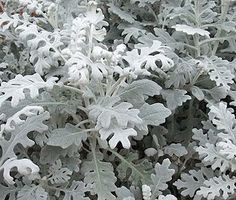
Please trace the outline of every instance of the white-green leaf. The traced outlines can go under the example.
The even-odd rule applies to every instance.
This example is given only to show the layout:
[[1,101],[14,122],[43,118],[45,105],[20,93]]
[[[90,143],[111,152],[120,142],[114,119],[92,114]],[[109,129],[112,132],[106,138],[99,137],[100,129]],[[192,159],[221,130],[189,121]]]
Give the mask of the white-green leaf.
[[197,86],[193,86],[192,88],[191,86],[191,91],[194,96],[200,101],[204,99],[204,94],[202,90],[198,87]]
[[166,101],[167,103],[167,107],[171,110],[173,111],[174,110],[179,106],[183,106],[181,105],[188,100],[189,100],[192,98],[188,95],[186,95],[187,91],[178,89],[170,90],[170,89],[168,90],[163,90],[162,89],[161,94]]
[[71,124],[67,123],[65,127],[65,128],[54,129],[51,135],[49,136],[47,144],[53,146],[59,146],[63,148],[63,149],[67,148],[73,144],[74,144],[79,147],[81,147],[83,140],[84,142],[87,138],[87,136],[86,132],[79,128]]
[[196,151],[197,151],[202,161],[206,166],[210,165],[213,170],[219,168],[221,172],[224,172],[229,169],[232,171],[236,170],[236,163],[235,163],[228,159],[223,155],[219,153],[220,149],[220,148],[214,145],[215,144],[206,143],[205,147],[201,147],[203,146],[196,147]]
[[162,88],[156,83],[153,81],[146,79],[142,79],[144,80],[138,80],[133,82],[126,87],[121,89],[119,92],[119,95],[121,99],[129,102],[133,104],[134,105],[141,102],[141,103],[149,96],[159,95]]
[[131,200],[135,200],[134,196],[130,190],[123,186],[120,188],[119,188],[116,190],[117,200],[124,200],[125,198],[129,198]]
[[[133,185],[137,186],[141,183],[150,185],[151,181],[150,177],[153,170],[152,164],[146,159],[144,159],[140,161],[138,161],[138,154],[136,153],[130,152],[126,155],[124,156],[116,152],[113,152],[113,154],[117,156],[120,160],[122,162],[118,165],[117,169],[118,173],[118,177],[122,180],[124,180],[128,179]],[[127,172],[130,171],[130,173]]]
[[66,189],[63,190],[64,193],[65,191],[65,195],[63,199],[64,200],[89,200],[89,198],[87,197],[85,197],[85,193],[87,190],[86,186],[85,185],[82,181],[73,181],[70,187]]
[[15,184],[13,177],[11,175],[11,170],[14,168],[16,168],[20,175],[28,176],[28,178],[32,177],[32,180],[37,177],[38,178],[39,167],[32,162],[31,160],[27,159],[21,159],[11,158],[7,160],[6,160],[2,166],[0,166],[0,170],[3,170],[3,177],[6,183],[7,182],[9,184]]
[[213,177],[214,175],[213,170],[203,167],[199,170],[191,170],[187,173],[182,173],[181,175],[181,179],[177,180],[174,184],[177,188],[182,190],[181,193],[181,195],[186,196],[190,196],[191,198],[195,196],[196,192],[197,191],[199,190],[202,185],[203,187],[204,182],[206,179],[207,178],[209,179]]
[[[143,121],[144,122],[140,125],[136,125],[138,129],[143,131],[148,132],[148,125],[157,126],[158,126],[166,121],[166,118],[171,115],[171,111],[162,104],[161,103],[157,103],[150,105],[146,103],[139,109],[140,111],[139,116]],[[139,134],[139,131],[138,132]]]
[[209,71],[208,73],[210,77],[211,80],[215,81],[217,86],[221,86],[227,91],[231,90],[230,89],[230,84],[232,84],[234,83],[233,79],[236,77],[231,73],[230,69],[228,69],[229,63],[227,60],[222,60],[221,58],[214,56],[216,57],[212,57],[209,59],[207,59],[207,67]]
[[180,157],[186,155],[188,152],[186,148],[179,143],[175,144],[173,143],[169,145],[164,147],[164,153],[170,155],[170,156],[177,155],[175,156]]
[[[126,53],[126,56],[123,56],[123,59],[127,61],[129,65],[130,69],[134,74],[141,75],[149,75],[151,74],[147,71],[150,70],[155,71],[158,73],[163,75],[163,72],[169,71],[174,65],[174,61],[166,55],[169,50],[169,48],[165,46],[163,46],[161,42],[157,40],[153,40],[151,46],[140,47],[139,49],[133,49],[133,50]],[[157,65],[156,62],[160,62],[160,65]]]
[[104,128],[109,128],[113,119],[117,122],[120,127],[126,128],[128,124],[128,123],[137,124],[143,123],[142,122],[142,121],[138,116],[139,110],[137,109],[132,109],[133,105],[127,102],[123,102],[119,103],[120,99],[119,97],[101,97],[95,104],[89,107],[90,111],[89,116],[92,120],[96,122]]
[[124,148],[129,149],[131,145],[130,140],[129,142],[129,137],[132,136],[137,136],[137,132],[132,128],[123,128],[119,126],[114,123],[112,123],[112,125],[108,128],[101,128],[99,131],[100,135],[102,140],[106,140],[106,139],[110,138],[109,140],[109,144],[112,150],[113,149],[117,146],[117,145],[120,141]]
[[88,192],[89,190],[91,194],[93,194],[97,195],[97,199],[100,200],[114,200],[117,198],[111,193],[116,190],[115,181],[116,183],[116,178],[113,171],[113,167],[111,163],[107,162],[103,162],[103,154],[98,151],[93,150],[88,156],[88,160],[83,162],[81,170],[85,177],[84,179],[84,183],[89,184],[92,186],[88,188]]
[[160,195],[158,198],[158,200],[176,200],[178,199],[174,196],[170,194],[169,194],[165,196],[164,195]]
[[9,200],[15,200],[16,198],[16,196],[19,190],[20,188],[21,190],[22,186],[18,184],[16,185],[17,184],[13,185],[6,185],[8,186],[1,184],[0,185],[0,190],[1,198],[5,200],[5,199],[9,198]]
[[67,183],[65,182],[69,181],[71,174],[72,176],[72,171],[71,171],[67,168],[62,166],[61,160],[57,160],[49,169],[49,171],[48,180],[53,184],[58,184]]
[[129,1],[133,4],[136,4],[134,3],[139,2],[138,5],[140,7],[144,7],[148,5],[149,4],[155,4],[153,3],[158,2],[161,0],[133,0]]
[[120,9],[120,8],[116,6],[112,3],[107,4],[109,7],[109,11],[117,15],[122,19],[130,23],[132,23],[136,20],[134,20],[135,16],[133,16],[129,13],[125,11]]
[[155,168],[155,174],[152,174],[151,177],[153,184],[151,185],[152,193],[152,199],[162,193],[160,192],[163,191],[168,188],[167,182],[173,179],[172,178],[172,177],[175,172],[175,170],[174,169],[170,169],[170,165],[171,163],[169,159],[168,158],[164,160],[163,160],[162,164],[158,163],[156,163]]
[[0,87],[0,108],[2,104],[2,103],[10,98],[11,98],[11,106],[13,107],[17,106],[20,101],[26,98],[26,90],[28,90],[31,97],[32,98],[36,98],[39,94],[39,90],[43,88],[47,88],[51,89],[55,83],[55,80],[57,80],[57,78],[52,78],[45,82],[41,77],[39,74],[36,74],[23,76],[19,74],[13,79],[7,82],[3,82]]
[[189,35],[193,35],[197,34],[203,36],[205,36],[209,38],[210,32],[207,31],[203,29],[199,28],[192,27],[187,25],[182,24],[178,24],[171,27],[173,28],[177,31],[183,32]]
[[231,178],[227,175],[223,174],[223,175],[218,177],[214,177],[208,180],[204,181],[204,184],[200,189],[197,193],[198,195],[202,195],[208,200],[213,200],[217,198],[217,197],[221,197],[224,199],[228,199],[228,198],[230,195],[235,193],[236,186],[235,185],[236,181],[235,177]]
[[150,125],[157,126],[163,123],[164,123],[166,118],[171,115],[171,111],[162,104],[161,103],[157,103],[150,105],[146,103],[140,108],[140,113],[139,115],[141,119],[142,119],[145,124]]
[[46,190],[39,185],[37,187],[36,185],[32,185],[30,186],[26,185],[18,192],[17,196],[17,200],[47,200],[48,198],[48,193],[45,191]]
[[47,130],[48,126],[43,123],[44,121],[49,119],[50,116],[48,112],[44,112],[38,115],[34,116],[32,116],[27,118],[24,124],[21,125],[16,127],[14,131],[11,132],[10,137],[8,140],[2,139],[0,145],[2,149],[2,156],[0,160],[0,167],[7,159],[11,158],[16,157],[14,150],[14,149],[17,144],[21,144],[24,148],[33,146],[35,142],[30,138],[28,137],[28,133],[35,131],[41,133]]
[[117,28],[123,30],[122,35],[125,36],[124,39],[124,43],[126,44],[131,40],[129,39],[134,38],[136,39],[145,34],[146,32],[146,31],[143,27],[138,24],[133,25],[135,24],[130,25],[126,23],[123,23],[119,24]]

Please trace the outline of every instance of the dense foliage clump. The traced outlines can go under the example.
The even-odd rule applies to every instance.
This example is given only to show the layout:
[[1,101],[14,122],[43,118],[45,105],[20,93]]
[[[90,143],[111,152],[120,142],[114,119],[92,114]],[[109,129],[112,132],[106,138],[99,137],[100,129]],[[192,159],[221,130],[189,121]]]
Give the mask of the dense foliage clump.
[[236,120],[235,116],[236,96],[236,11],[235,0],[88,0],[0,0],[0,198],[4,200],[87,200],[91,199],[106,200],[214,200],[236,199]]

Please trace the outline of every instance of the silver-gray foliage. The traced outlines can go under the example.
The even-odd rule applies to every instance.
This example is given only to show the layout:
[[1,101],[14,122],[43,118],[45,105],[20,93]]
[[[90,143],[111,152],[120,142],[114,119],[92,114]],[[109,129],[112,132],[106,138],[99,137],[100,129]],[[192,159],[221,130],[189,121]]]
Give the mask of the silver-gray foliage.
[[68,0],[0,0],[0,200],[86,200],[90,199],[107,200],[188,200],[224,200],[236,198],[236,122],[235,113],[236,87],[235,83],[236,67],[236,17],[235,0]]

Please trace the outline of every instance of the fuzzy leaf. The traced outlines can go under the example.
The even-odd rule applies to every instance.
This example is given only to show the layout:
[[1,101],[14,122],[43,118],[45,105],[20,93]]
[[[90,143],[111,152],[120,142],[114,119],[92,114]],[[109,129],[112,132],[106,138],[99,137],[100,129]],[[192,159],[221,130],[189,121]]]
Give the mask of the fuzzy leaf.
[[40,29],[36,24],[30,23],[23,23],[16,28],[16,30],[19,34],[20,39],[30,51],[30,61],[34,64],[35,72],[40,73],[38,74],[42,75],[52,67],[50,66],[58,66],[58,60],[61,55],[57,49],[59,47],[63,44],[60,40],[61,39],[59,34],[56,30],[54,33]]
[[208,132],[205,134],[204,134],[202,129],[195,129],[195,127],[192,131],[194,135],[191,137],[195,140],[198,141],[198,145],[201,146],[206,147],[207,142],[208,143],[213,144],[215,144],[219,138],[218,137],[214,131],[215,130],[209,129]]
[[[138,75],[141,74],[148,74],[146,70],[152,70],[161,73],[163,73],[163,71],[167,71],[173,67],[174,65],[174,61],[168,57],[166,55],[166,51],[169,50],[168,47],[163,46],[160,41],[156,40],[154,40],[151,46],[145,47],[140,47],[138,51],[138,49],[134,49],[126,54],[127,55],[122,58],[128,62],[131,69],[134,73]],[[161,63],[159,68],[159,66],[155,63],[158,61]]]
[[33,185],[29,186],[25,185],[18,193],[17,196],[17,200],[27,200],[31,199],[38,200],[47,200],[48,198],[48,193],[40,186]]
[[158,200],[176,200],[178,199],[174,196],[170,194],[169,194],[165,196],[164,195],[160,195],[158,198]]
[[98,124],[102,126],[100,127],[106,128],[106,129],[110,127],[112,119],[115,119],[119,126],[125,128],[127,127],[128,123],[140,124],[142,121],[138,116],[139,110],[135,109],[132,109],[133,105],[127,102],[117,103],[121,100],[120,99],[119,97],[103,97],[98,100],[96,104],[91,106],[90,107],[89,117]]
[[[188,23],[186,24],[190,26],[194,24],[197,26],[197,25],[210,24],[214,21],[217,15],[217,13],[213,11],[213,9],[216,5],[215,1],[203,0],[202,0],[197,3],[196,1],[187,1],[183,3],[181,0],[178,1],[170,2],[169,2],[164,5],[165,9],[166,10],[162,13],[167,16],[169,20],[166,21],[170,23],[175,20],[179,22],[180,21],[183,23]],[[196,10],[200,10],[197,13]]]
[[132,23],[136,20],[134,20],[134,16],[130,15],[131,14],[127,12],[123,10],[122,10],[118,7],[113,4],[114,3],[110,3],[108,4],[109,8],[109,11],[117,15],[122,19],[130,23]]
[[175,89],[184,88],[185,85],[191,82],[196,75],[197,73],[196,65],[196,61],[195,59],[183,58],[185,59],[178,58],[178,65],[176,65],[173,71],[171,71],[168,73],[169,75],[165,83],[165,85],[168,89],[169,88],[173,85]]
[[150,105],[146,103],[140,108],[140,112],[139,116],[143,121],[143,123],[141,125],[137,126],[139,129],[146,130],[147,132],[147,125],[159,126],[161,124],[165,122],[167,117],[171,115],[171,111],[165,107],[164,106],[163,104],[159,103],[157,103]]
[[171,163],[169,159],[164,159],[166,160],[163,160],[162,164],[158,163],[155,166],[155,174],[152,174],[151,177],[153,184],[152,186],[151,184],[152,193],[152,197],[157,197],[160,193],[161,195],[161,191],[163,191],[168,188],[168,185],[166,183],[171,180],[172,180],[172,177],[175,172],[175,170],[173,169],[169,169]]
[[174,110],[179,106],[183,106],[181,105],[188,100],[189,100],[192,98],[188,95],[186,95],[187,91],[178,89],[173,89],[175,90],[162,90],[161,93],[163,97],[167,102],[167,107],[171,110],[173,111]]
[[34,116],[28,117],[25,122],[25,123],[19,126],[17,126],[15,130],[11,132],[11,137],[7,140],[2,140],[0,144],[0,145],[2,149],[2,156],[0,160],[0,166],[9,158],[16,157],[14,150],[14,149],[17,144],[21,144],[24,148],[29,147],[34,145],[34,141],[28,137],[28,133],[32,131],[36,131],[40,133],[41,133],[49,128],[43,123],[44,121],[49,119],[49,117],[50,117],[48,112],[44,112],[44,113]]
[[103,162],[103,154],[98,151],[97,150],[96,154],[94,149],[93,152],[88,155],[88,160],[83,162],[81,170],[85,177],[84,179],[84,183],[89,184],[92,186],[87,189],[89,190],[91,194],[96,195],[98,200],[114,200],[116,199],[114,195],[111,193],[116,190],[115,181],[116,183],[116,178],[113,172],[113,168],[111,163],[107,162]]
[[164,148],[164,153],[170,155],[170,156],[177,155],[175,156],[180,157],[186,155],[188,152],[186,148],[179,143],[175,144],[173,143],[165,147]]
[[205,147],[199,146],[200,147],[196,147],[196,151],[197,151],[204,164],[205,162],[205,165],[210,165],[213,170],[219,168],[221,172],[225,172],[227,169],[231,169],[232,171],[236,170],[236,162],[232,162],[219,153],[220,149],[220,148],[214,145],[215,144],[206,143]]
[[227,159],[235,161],[234,160],[234,159],[236,156],[236,145],[232,143],[232,141],[228,139],[224,139],[224,141],[219,142],[218,141],[217,146],[220,148],[219,153],[227,158]]
[[130,190],[123,186],[122,187],[117,189],[116,192],[117,196],[117,200],[124,200],[124,198],[129,198],[131,200],[135,200],[134,196]]
[[177,180],[174,184],[178,189],[182,189],[182,190],[181,194],[184,196],[188,196],[193,197],[203,184],[206,179],[204,178],[207,177],[208,179],[213,177],[214,176],[213,171],[207,168],[201,168],[201,169],[197,171],[195,170],[190,170],[189,173],[185,173],[181,174],[181,179]]
[[100,135],[102,140],[105,140],[111,137],[109,140],[109,144],[112,150],[113,149],[117,146],[117,145],[120,141],[124,148],[129,149],[131,145],[128,137],[131,136],[137,136],[137,132],[132,128],[128,128],[124,129],[119,126],[115,125],[115,123],[113,123],[108,129],[102,128],[99,131]]
[[131,25],[122,23],[120,24],[119,24],[117,28],[123,30],[122,35],[125,35],[124,39],[124,43],[126,44],[131,40],[129,39],[134,38],[136,39],[145,34],[146,32],[147,31],[137,24],[134,25],[134,24]]
[[19,17],[20,16],[16,14],[8,16],[7,12],[3,12],[2,14],[1,12],[0,19],[0,27],[1,27],[3,31],[5,31],[11,27],[11,26],[16,27],[20,21]]
[[0,184],[0,190],[1,198],[4,200],[8,198],[10,200],[14,200],[16,199],[16,195],[18,192],[20,188],[21,190],[22,186],[18,185],[6,185],[8,186]]
[[215,126],[216,124],[216,126],[218,130],[222,130],[225,132],[217,134],[224,140],[225,138],[228,139],[232,140],[233,143],[236,144],[236,129],[234,125],[235,125],[236,119],[235,121],[235,116],[231,113],[229,109],[227,109],[227,105],[222,102],[221,101],[218,105],[214,105],[210,106],[210,110],[209,117],[212,121]]
[[221,58],[215,57],[210,58],[212,59],[207,59],[207,67],[209,71],[208,73],[210,77],[211,80],[215,81],[217,86],[223,86],[223,87],[226,91],[230,90],[230,84],[234,83],[233,82],[234,76],[228,68],[229,62],[226,60],[222,60]]
[[62,191],[66,192],[65,193],[65,195],[63,199],[64,200],[89,200],[89,198],[87,197],[85,197],[85,193],[87,190],[87,189],[84,183],[80,181],[73,181],[70,187]]
[[44,111],[43,107],[39,106],[25,106],[24,108],[17,112],[12,116],[8,118],[6,124],[2,124],[1,127],[0,133],[3,133],[5,131],[9,132],[14,130],[16,125],[17,126],[22,124],[26,121],[23,119],[22,120],[22,116],[26,116],[27,117],[39,114],[44,112]]
[[197,86],[193,86],[192,88],[191,86],[191,91],[194,96],[200,101],[204,99],[204,94],[202,90],[198,87]]
[[119,95],[122,100],[127,101],[133,104],[134,105],[140,102],[143,103],[145,99],[149,96],[159,95],[161,90],[161,88],[158,84],[153,81],[146,79],[142,79],[144,80],[138,80],[133,82],[126,87],[119,90]]
[[203,36],[205,36],[209,38],[210,32],[204,30],[200,28],[196,28],[186,25],[181,24],[177,24],[177,25],[171,27],[173,28],[177,31],[183,32],[189,35],[193,35],[197,34]]
[[158,2],[161,0],[131,0],[130,2],[133,4],[137,2],[139,2],[138,5],[140,7],[144,7],[149,4],[155,4],[153,3]]
[[228,198],[230,194],[234,194],[236,188],[235,185],[236,181],[235,178],[231,178],[227,175],[226,175],[222,174],[224,175],[218,177],[214,177],[204,182],[204,186],[200,187],[200,190],[196,192],[198,193],[196,194],[202,195],[208,200],[213,200],[217,198],[215,197],[222,197],[225,199],[227,199]]
[[9,184],[15,184],[15,181],[14,183],[13,178],[10,173],[13,168],[17,168],[17,171],[22,175],[24,175],[30,177],[37,177],[39,171],[39,167],[32,162],[31,160],[27,159],[20,159],[13,158],[6,160],[2,166],[0,168],[1,171],[3,168],[3,177],[5,181]]
[[74,144],[79,147],[81,147],[82,143],[83,140],[84,142],[87,138],[87,134],[80,129],[71,124],[67,123],[65,127],[65,128],[54,129],[48,140],[47,144],[53,146],[59,146],[63,148],[63,149],[67,148],[73,144]]
[[53,184],[60,184],[65,183],[70,179],[70,175],[72,175],[72,170],[71,172],[68,168],[62,167],[62,165],[61,160],[57,160],[49,169],[49,171],[48,180]]
[[175,38],[171,37],[170,34],[162,29],[158,28],[154,28],[154,31],[157,38],[157,40],[161,41],[164,45],[171,47],[173,49],[179,49],[182,45],[183,47],[184,43],[180,43],[175,40]]
[[[150,162],[149,161],[145,159],[140,161],[138,161],[138,155],[135,153],[130,152],[128,155],[123,156],[118,153],[114,153],[121,161],[117,168],[118,174],[118,175],[122,180],[127,179],[134,185],[139,185],[140,181],[143,184],[150,184],[151,182],[150,177],[152,170],[152,166]],[[131,170],[131,172],[127,174],[128,169],[129,170]]]
[[33,75],[25,75],[27,76],[18,75],[13,79],[7,82],[3,82],[0,87],[0,108],[2,104],[2,103],[12,97],[11,102],[11,106],[13,107],[17,106],[20,101],[26,98],[25,95],[25,90],[29,90],[31,98],[36,98],[39,94],[39,89],[46,88],[52,89],[53,85],[55,84],[55,80],[57,80],[57,78],[52,78],[45,82],[38,73]]

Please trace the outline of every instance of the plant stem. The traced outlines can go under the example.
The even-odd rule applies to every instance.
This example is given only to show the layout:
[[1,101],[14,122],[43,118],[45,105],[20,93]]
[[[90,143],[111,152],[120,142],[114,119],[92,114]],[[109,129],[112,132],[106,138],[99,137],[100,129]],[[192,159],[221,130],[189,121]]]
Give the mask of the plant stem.
[[160,147],[157,136],[153,134],[152,133],[152,137],[154,142],[157,149],[158,151],[160,148]]
[[93,42],[93,36],[94,26],[92,23],[90,27],[89,38],[89,42],[88,46],[89,46],[88,54],[88,58],[90,59],[92,50]]
[[124,157],[115,151],[111,150],[113,149],[108,149],[109,151],[117,157],[123,162],[127,165],[134,171],[144,180],[146,180],[145,176],[142,174],[143,173],[139,171],[132,163],[127,161]]
[[154,17],[157,24],[158,26],[159,22],[158,18],[155,12],[149,4],[148,7]]
[[231,35],[233,36],[222,37],[212,38],[206,39],[200,42],[199,43],[200,46],[206,43],[211,42],[223,40],[231,39],[232,38],[236,38],[236,35]]
[[98,83],[99,85],[99,90],[100,96],[105,96],[105,95],[102,83]]
[[83,91],[77,88],[71,86],[65,85],[61,86],[64,87],[64,88],[69,90],[74,91],[77,93],[81,94],[85,93]]
[[194,118],[193,113],[193,107],[194,99],[196,98],[192,97],[192,100],[191,98],[189,102],[189,106],[188,119],[189,119],[188,122],[189,120],[188,125],[188,129],[190,134],[189,134],[187,139],[186,137],[186,144],[190,144],[189,143],[192,137],[192,136],[191,132],[192,134],[193,124],[193,116]]
[[[230,2],[229,0],[221,0],[221,14],[220,18],[219,23],[223,23],[225,19],[229,8]],[[213,47],[212,54],[213,55],[215,55],[219,45],[219,41],[216,41]],[[215,38],[220,37],[222,30],[220,29],[218,29],[216,34],[215,37],[217,37]]]
[[120,85],[126,78],[126,76],[122,76],[124,77],[120,77],[111,87],[111,89],[110,87],[106,94],[107,96],[111,96],[112,94],[116,95],[115,94],[118,90]]
[[2,1],[0,1],[0,12],[4,12],[5,11],[4,7],[2,3]]
[[86,123],[89,123],[91,121],[88,119],[81,121],[76,125],[76,127],[80,127],[82,125]]
[[101,175],[100,177],[101,170],[99,166],[98,165],[97,157],[96,152],[96,138],[92,138],[91,137],[90,142],[92,153],[93,158],[95,167],[95,173],[97,177],[98,183],[99,181],[98,185],[100,186],[104,185],[102,184]]
[[196,47],[196,52],[195,57],[197,57],[195,58],[200,57],[201,53],[200,52],[199,37],[200,36],[195,34],[193,37],[194,39],[194,43]]
[[[200,16],[199,12],[200,14],[199,8],[200,10],[200,4],[199,0],[195,0],[195,9],[196,19],[198,29],[201,25],[201,23],[199,21],[199,14]],[[200,50],[199,39],[199,35],[195,34],[193,37],[195,46],[197,48],[196,52],[195,57],[199,57],[200,55]]]
[[31,106],[36,105],[43,105],[41,106],[46,105],[56,105],[54,106],[61,105],[67,105],[67,103],[61,102],[35,102],[37,103],[32,103],[28,105],[33,105]]
[[190,86],[194,86],[198,79],[202,74],[204,72],[203,69],[199,69],[197,73],[194,77],[190,84]]

